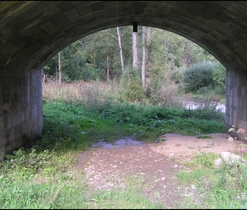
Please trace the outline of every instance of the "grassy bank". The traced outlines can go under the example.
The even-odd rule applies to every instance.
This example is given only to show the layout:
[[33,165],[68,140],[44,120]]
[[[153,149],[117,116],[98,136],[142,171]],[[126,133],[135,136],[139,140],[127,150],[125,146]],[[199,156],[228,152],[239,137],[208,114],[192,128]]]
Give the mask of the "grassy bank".
[[[73,95],[77,89],[71,85],[55,88],[44,86],[44,104],[43,108],[44,120],[44,130],[41,138],[29,149],[20,149],[12,154],[4,155],[4,159],[0,163],[0,189],[0,208],[7,208],[167,208],[164,204],[152,201],[142,193],[142,177],[128,177],[125,181],[125,189],[113,188],[109,191],[103,190],[94,190],[88,187],[86,175],[79,170],[75,170],[74,165],[77,161],[76,156],[84,151],[88,150],[91,145],[101,139],[112,141],[125,136],[130,136],[138,140],[149,142],[159,142],[159,136],[165,133],[179,133],[185,135],[194,135],[198,136],[216,132],[224,132],[224,115],[211,109],[187,110],[177,107],[169,107],[120,102],[113,97],[113,93],[118,92],[111,86],[106,86],[102,89],[97,86],[91,85],[87,87],[78,85],[79,91],[85,91],[84,96],[82,92],[77,96]],[[190,166],[193,172],[189,174],[182,172],[177,174],[182,186],[194,184],[202,191],[202,195],[206,202],[200,204],[200,199],[192,204],[184,200],[188,207],[199,207],[215,208],[228,206],[233,207],[241,207],[246,205],[245,198],[241,200],[236,197],[242,193],[247,192],[246,181],[246,168],[241,168],[240,172],[232,168],[223,167],[217,170],[212,167],[213,158],[206,156],[195,157],[195,164]],[[198,160],[202,167],[198,173]],[[207,181],[209,176],[211,181],[210,186]],[[179,208],[187,206],[179,203]],[[231,192],[232,185],[236,191]],[[238,177],[232,180],[228,177]],[[203,164],[206,160],[207,164]]]
[[[193,187],[196,191],[193,197],[186,198],[177,206],[180,208],[198,208],[223,209],[245,209],[247,206],[247,196],[246,198],[247,186],[246,182],[247,180],[247,168],[246,164],[242,164],[236,163],[230,165],[226,164],[222,164],[219,168],[214,168],[214,160],[220,157],[216,154],[210,153],[204,153],[195,155],[194,161],[187,163],[187,165],[191,170],[190,172],[186,171],[177,172],[177,176],[180,182],[181,186],[188,186],[189,188]],[[245,154],[243,158],[246,162],[247,156]]]
[[[32,148],[25,150],[22,148],[10,155],[6,155],[0,165],[0,177],[1,181],[0,204],[0,208],[126,208],[130,207],[135,208],[141,208],[144,206],[147,208],[156,208],[161,206],[151,202],[142,194],[140,188],[131,185],[123,190],[114,189],[110,192],[106,191],[93,191],[88,188],[85,174],[79,171],[75,171],[73,166],[76,162],[76,155],[88,149],[92,143],[102,139],[110,141],[123,136],[130,135],[134,131],[124,124],[119,124],[111,120],[106,120],[100,117],[97,113],[91,112],[83,107],[79,107],[74,105],[67,105],[64,103],[47,101],[44,105],[44,131],[42,137]],[[125,183],[127,187],[129,183]]]

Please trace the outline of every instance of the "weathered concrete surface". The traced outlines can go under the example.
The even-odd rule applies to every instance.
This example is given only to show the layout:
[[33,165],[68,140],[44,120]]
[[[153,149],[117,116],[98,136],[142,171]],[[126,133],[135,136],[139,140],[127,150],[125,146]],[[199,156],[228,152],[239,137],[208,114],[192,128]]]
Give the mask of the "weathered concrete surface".
[[5,69],[0,69],[0,96],[1,100],[0,107],[0,157],[2,152],[9,152],[13,150],[22,146],[28,146],[34,140],[39,137],[42,132],[43,125],[42,100],[41,70],[28,70],[24,71],[19,69],[3,68]]
[[247,79],[247,1],[241,1],[47,1],[1,1],[0,6],[0,123],[0,149],[5,150],[10,144],[12,149],[17,148],[26,141],[31,141],[42,134],[42,103],[40,79],[40,70],[48,60],[65,47],[82,37],[98,31],[112,27],[130,25],[134,22],[138,22],[139,27],[143,25],[168,30],[183,36],[193,41],[203,47],[216,57],[227,68],[227,84],[226,125],[228,126],[234,123],[237,127],[243,127],[247,129],[246,83]]

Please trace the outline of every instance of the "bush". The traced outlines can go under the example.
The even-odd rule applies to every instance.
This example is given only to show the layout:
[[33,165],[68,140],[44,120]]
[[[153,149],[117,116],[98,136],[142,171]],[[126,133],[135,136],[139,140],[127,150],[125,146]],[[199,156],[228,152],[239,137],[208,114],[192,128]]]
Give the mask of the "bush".
[[147,96],[149,100],[149,103],[153,105],[160,105],[168,107],[179,107],[181,106],[181,102],[180,102],[178,97],[177,97],[179,94],[179,87],[173,83],[171,82],[167,82],[160,81],[156,79],[151,83],[147,90]]
[[127,68],[125,74],[121,77],[120,82],[120,86],[119,97],[118,95],[120,101],[122,100],[126,101],[135,102],[142,102],[145,98],[145,94],[142,88],[141,74],[139,69],[134,71],[130,69],[129,71]]
[[176,70],[172,71],[170,78],[170,80],[174,82],[176,84],[180,84],[182,82],[183,78],[184,68],[177,68],[179,69],[174,69]]
[[204,63],[199,63],[193,66],[192,66],[185,70],[184,76],[183,80],[186,93],[187,92],[195,92],[199,90],[200,88],[205,87],[212,87],[212,88],[216,86],[215,80],[213,78],[213,72],[216,66],[216,64],[211,62],[208,62]]
[[224,94],[226,91],[226,69],[221,64],[217,64],[213,72],[213,79],[216,86],[216,92],[220,94]]

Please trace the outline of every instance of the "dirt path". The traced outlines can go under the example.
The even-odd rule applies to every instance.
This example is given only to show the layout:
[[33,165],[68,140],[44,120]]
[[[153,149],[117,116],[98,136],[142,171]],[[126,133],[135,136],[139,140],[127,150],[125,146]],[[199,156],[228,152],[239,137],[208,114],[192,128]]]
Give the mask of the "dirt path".
[[181,191],[175,175],[179,170],[187,170],[183,163],[192,160],[196,153],[211,152],[219,155],[223,150],[237,154],[242,154],[247,152],[247,148],[245,143],[240,141],[229,142],[227,138],[227,134],[210,134],[211,139],[199,139],[193,136],[182,136],[178,134],[166,134],[161,138],[165,138],[164,142],[150,144],[132,145],[128,145],[123,147],[111,148],[94,148],[79,155],[76,167],[81,169],[85,172],[88,179],[88,184],[94,189],[104,189],[108,190],[112,187],[124,187],[124,179],[132,175],[139,176],[143,178],[144,193],[153,201],[160,201],[165,202],[168,208],[174,208],[175,202],[181,199],[185,196],[192,196],[196,193],[196,189],[192,186]]

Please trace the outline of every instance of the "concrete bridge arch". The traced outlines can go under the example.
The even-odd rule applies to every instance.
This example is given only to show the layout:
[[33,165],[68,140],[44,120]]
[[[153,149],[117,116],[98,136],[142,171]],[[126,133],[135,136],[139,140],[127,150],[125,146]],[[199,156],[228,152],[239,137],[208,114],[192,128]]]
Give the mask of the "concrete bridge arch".
[[247,2],[243,1],[47,1],[1,1],[0,6],[0,152],[8,152],[31,142],[41,135],[43,127],[42,98],[41,69],[46,62],[62,49],[80,38],[95,32],[113,27],[131,25],[136,22],[140,25],[154,27],[170,31],[189,39],[207,50],[227,68],[226,117],[226,128],[233,124],[237,127],[247,128]]

